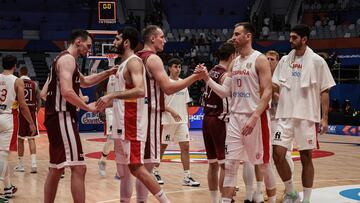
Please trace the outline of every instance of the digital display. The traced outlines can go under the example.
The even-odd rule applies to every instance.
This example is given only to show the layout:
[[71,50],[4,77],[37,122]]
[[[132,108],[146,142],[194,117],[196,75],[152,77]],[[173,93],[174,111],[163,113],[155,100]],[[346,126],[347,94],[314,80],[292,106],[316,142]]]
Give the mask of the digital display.
[[116,23],[116,2],[112,1],[99,1],[98,4],[98,17],[99,23]]

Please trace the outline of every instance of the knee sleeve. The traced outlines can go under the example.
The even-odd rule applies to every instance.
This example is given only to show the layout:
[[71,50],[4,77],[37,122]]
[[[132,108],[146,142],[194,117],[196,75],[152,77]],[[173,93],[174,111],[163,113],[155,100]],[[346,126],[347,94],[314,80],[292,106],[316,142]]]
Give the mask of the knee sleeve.
[[250,186],[252,187],[255,174],[255,172],[254,165],[249,162],[244,162],[243,167],[243,178],[245,186]]
[[267,190],[271,190],[276,188],[276,183],[274,171],[272,167],[274,166],[271,164],[269,164],[267,168],[265,170],[264,179],[265,185]]
[[117,170],[118,174],[120,177],[120,196],[122,201],[120,202],[125,202],[129,201],[132,195],[133,189],[133,178],[127,165],[123,164],[117,164]]
[[237,173],[240,163],[240,161],[236,160],[226,160],[225,163],[225,175],[224,182],[223,186],[226,187],[235,187],[237,183]]
[[8,158],[9,152],[7,151],[0,151],[0,180],[4,180],[4,178],[8,176]]

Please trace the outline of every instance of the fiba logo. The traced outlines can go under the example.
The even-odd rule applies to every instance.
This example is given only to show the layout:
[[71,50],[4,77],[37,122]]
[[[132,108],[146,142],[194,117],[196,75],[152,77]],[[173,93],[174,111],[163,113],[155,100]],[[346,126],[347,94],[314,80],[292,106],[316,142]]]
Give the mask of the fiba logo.
[[279,131],[275,133],[275,137],[274,140],[281,140],[280,136],[281,138],[281,131],[280,133]]

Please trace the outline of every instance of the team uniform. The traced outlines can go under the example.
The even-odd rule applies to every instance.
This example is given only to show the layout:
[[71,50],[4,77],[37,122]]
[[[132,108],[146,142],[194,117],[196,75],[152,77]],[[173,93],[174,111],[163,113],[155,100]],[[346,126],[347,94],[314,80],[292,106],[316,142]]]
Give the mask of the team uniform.
[[[36,97],[37,87],[36,83],[26,76],[22,76],[19,78],[24,81],[25,101],[30,111],[31,116],[33,120],[37,127],[37,113],[36,115],[37,109],[38,101]],[[29,124],[25,118],[21,113],[19,116],[19,132],[18,134],[20,139],[29,139],[37,137],[39,137],[38,128],[36,131],[35,135],[31,136],[29,125]]]
[[10,151],[16,150],[17,131],[18,129],[17,109],[14,109],[16,102],[15,82],[17,77],[13,75],[8,75],[0,74],[0,151]]
[[[54,59],[49,77],[48,91],[45,106],[45,120],[44,124],[47,130],[49,140],[50,162],[50,167],[59,169],[68,166],[81,165],[85,165],[84,156],[78,129],[77,107],[66,101],[61,94],[60,89],[60,84],[58,72],[56,69],[57,63],[60,57],[70,53],[67,51],[63,51]],[[72,84],[74,92],[79,96],[80,84],[80,73],[77,65],[72,76]]]
[[[165,95],[165,105],[170,107],[176,112],[180,115],[182,121],[176,122],[169,112],[163,112],[163,117],[162,122],[163,126],[162,137],[162,144],[168,144],[173,141],[182,142],[186,142],[190,141],[189,135],[188,122],[187,103],[191,102],[191,101],[187,87],[171,95]],[[170,79],[171,82],[175,82],[175,80]],[[183,80],[180,77],[179,80]]]
[[[162,135],[161,123],[162,117],[162,113],[165,109],[164,100],[164,93],[161,89],[159,84],[152,76],[147,70],[146,73],[146,83],[147,89],[146,89],[148,101],[148,125],[145,150],[144,155],[144,163],[160,163],[160,142]],[[142,59],[146,70],[146,61],[149,56],[156,53],[149,51],[140,51],[136,54]]]
[[[225,151],[226,129],[226,123],[228,122],[229,110],[229,104],[227,98],[222,99],[207,86],[206,92],[204,94],[204,105],[203,132],[203,136],[206,152],[207,158],[209,161],[209,163],[213,163],[217,162],[223,165],[225,158]],[[220,84],[220,80],[226,72],[226,69],[218,65],[217,65],[209,71],[209,75],[216,83]]]
[[[144,153],[147,130],[147,122],[148,117],[147,113],[148,109],[147,104],[147,96],[141,98],[122,100],[116,98],[113,102],[113,124],[112,137],[115,141],[114,146],[116,157],[116,162],[119,164],[143,164],[144,160]],[[120,65],[115,77],[115,91],[123,91],[134,88],[134,86],[126,83],[124,76],[124,70],[129,60],[133,58],[139,58],[135,55],[132,55]],[[143,75],[144,83],[145,81],[145,69]]]
[[231,112],[228,127],[226,141],[226,159],[248,161],[255,165],[265,163],[269,163],[270,152],[269,151],[270,145],[269,141],[270,131],[269,115],[267,109],[263,112],[255,125],[251,134],[244,136],[241,134],[241,130],[257,107],[260,102],[260,89],[259,78],[255,66],[256,58],[262,54],[255,50],[248,58],[241,60],[239,55],[235,60],[232,72],[231,97],[232,95],[231,106]]
[[[276,124],[272,144],[290,148],[294,139],[300,150],[304,150],[315,149],[317,144],[318,123],[320,122],[320,96],[321,92],[330,88],[335,85],[335,83],[325,60],[318,55],[313,53],[309,59],[304,64],[304,56],[298,57],[294,55],[293,63],[289,63],[290,59],[290,54],[281,58],[273,76],[272,81],[280,87],[280,93],[277,110],[276,111]],[[310,77],[308,80],[303,78],[307,71],[313,71],[306,74]],[[309,47],[305,52],[312,51]]]
[[[105,114],[106,118],[105,125],[104,135],[107,136],[107,135],[111,135],[112,131],[113,115],[113,109],[112,107],[110,108],[106,108],[105,110]],[[115,75],[111,75],[109,78],[107,85],[106,93],[104,94],[109,94],[115,91]]]

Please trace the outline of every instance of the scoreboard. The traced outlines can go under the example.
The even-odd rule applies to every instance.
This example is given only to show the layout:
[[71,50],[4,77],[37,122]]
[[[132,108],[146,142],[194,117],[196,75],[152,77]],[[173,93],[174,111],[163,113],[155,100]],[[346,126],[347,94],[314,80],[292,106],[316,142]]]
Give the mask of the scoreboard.
[[99,1],[98,4],[98,22],[101,23],[116,23],[116,16],[117,18],[116,12],[117,10],[115,1]]

